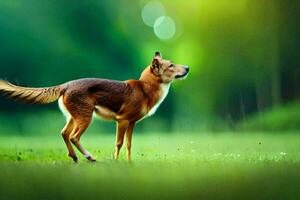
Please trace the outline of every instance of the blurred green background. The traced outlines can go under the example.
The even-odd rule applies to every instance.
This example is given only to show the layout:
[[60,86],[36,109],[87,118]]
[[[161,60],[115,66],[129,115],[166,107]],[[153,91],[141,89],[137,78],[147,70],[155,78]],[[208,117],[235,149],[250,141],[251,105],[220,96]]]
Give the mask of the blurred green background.
[[[188,78],[174,83],[167,98],[158,110],[155,116],[140,122],[136,128],[139,133],[159,131],[169,133],[176,132],[239,131],[275,131],[300,130],[300,40],[299,36],[300,2],[296,0],[195,0],[187,1],[179,0],[167,1],[123,0],[119,1],[97,0],[72,1],[68,0],[10,0],[0,2],[0,77],[21,85],[36,87],[57,85],[73,79],[85,77],[95,77],[120,80],[137,79],[144,68],[150,63],[155,51],[161,51],[164,58],[190,66],[190,74]],[[49,134],[58,133],[64,124],[64,118],[58,110],[57,103],[43,106],[21,104],[0,98],[0,134],[13,133],[22,135],[33,134]],[[114,124],[95,120],[89,131],[95,133],[114,133]]]

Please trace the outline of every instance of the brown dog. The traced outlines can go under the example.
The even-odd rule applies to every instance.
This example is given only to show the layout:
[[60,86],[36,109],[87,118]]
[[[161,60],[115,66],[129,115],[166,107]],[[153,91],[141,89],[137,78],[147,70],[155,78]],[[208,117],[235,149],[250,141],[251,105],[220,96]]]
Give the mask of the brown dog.
[[80,143],[80,138],[89,125],[91,121],[93,113],[105,119],[117,121],[116,144],[114,157],[117,159],[123,143],[124,135],[126,135],[126,144],[128,160],[131,160],[131,140],[134,127],[137,122],[153,114],[167,95],[170,85],[173,80],[183,78],[190,72],[188,67],[172,63],[171,61],[162,59],[160,53],[156,52],[151,65],[143,71],[139,80],[134,80],[120,81],[92,78],[80,79],[71,81],[58,86],[43,88],[30,88],[17,86],[5,81],[0,80],[0,91],[8,97],[25,102],[43,104],[54,102],[58,99],[60,108],[66,116],[67,122],[61,133],[68,149],[68,154],[76,163],[78,159],[72,146],[71,142],[75,145],[80,152],[90,161],[95,161],[95,159]]

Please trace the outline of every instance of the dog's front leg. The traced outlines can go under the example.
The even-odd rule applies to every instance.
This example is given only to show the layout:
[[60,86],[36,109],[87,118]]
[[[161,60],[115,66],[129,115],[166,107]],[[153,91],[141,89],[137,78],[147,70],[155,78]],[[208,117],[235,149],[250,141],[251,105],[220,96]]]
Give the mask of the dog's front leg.
[[116,144],[114,156],[115,159],[118,159],[119,153],[122,146],[123,145],[124,135],[126,131],[129,124],[130,123],[126,120],[122,120],[117,122],[116,139]]
[[130,122],[126,131],[126,143],[127,155],[128,161],[131,161],[131,145],[132,135],[135,124],[135,122]]

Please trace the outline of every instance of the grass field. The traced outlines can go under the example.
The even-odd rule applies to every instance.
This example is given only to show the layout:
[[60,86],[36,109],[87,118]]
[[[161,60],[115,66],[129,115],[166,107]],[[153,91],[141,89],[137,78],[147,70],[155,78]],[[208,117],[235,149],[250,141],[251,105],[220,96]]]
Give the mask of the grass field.
[[0,199],[117,199],[285,199],[300,199],[300,135],[295,133],[283,133],[271,134],[255,133],[197,134],[183,133],[174,135],[166,134],[134,135],[133,142],[133,163],[127,163],[124,148],[119,161],[113,161],[112,156],[114,148],[114,135],[85,135],[82,140],[83,145],[97,158],[98,162],[94,163],[89,163],[81,156],[78,164],[74,164],[67,156],[67,152],[60,135],[54,135],[50,137],[36,136],[27,137],[5,136],[0,136]]

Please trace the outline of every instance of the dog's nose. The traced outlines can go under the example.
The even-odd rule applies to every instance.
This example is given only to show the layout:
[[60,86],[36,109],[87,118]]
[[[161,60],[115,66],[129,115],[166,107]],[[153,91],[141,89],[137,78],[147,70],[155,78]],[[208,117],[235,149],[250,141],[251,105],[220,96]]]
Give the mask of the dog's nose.
[[188,74],[189,71],[189,67],[188,66],[184,66],[185,69]]

